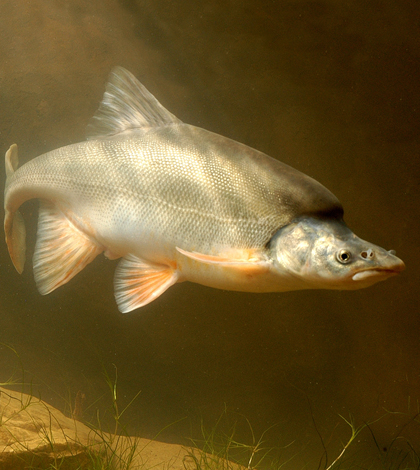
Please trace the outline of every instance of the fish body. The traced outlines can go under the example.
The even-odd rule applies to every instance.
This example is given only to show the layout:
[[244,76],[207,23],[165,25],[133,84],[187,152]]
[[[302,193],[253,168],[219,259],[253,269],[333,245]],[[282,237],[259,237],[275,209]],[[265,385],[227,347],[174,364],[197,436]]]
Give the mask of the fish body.
[[[281,291],[312,288],[351,289],[365,287],[402,270],[404,265],[394,254],[359,239],[344,225],[342,206],[334,195],[318,182],[285,164],[247,146],[205,130],[183,123],[170,113],[126,70],[117,67],[111,76],[102,104],[88,127],[89,140],[51,151],[32,160],[18,169],[17,146],[12,146],[6,154],[5,233],[10,255],[18,272],[22,272],[25,259],[25,227],[18,209],[27,199],[40,198],[38,231],[34,257],[34,274],[39,291],[45,295],[68,281],[101,252],[111,259],[122,258],[115,274],[115,295],[120,311],[127,312],[151,302],[173,284],[186,280],[221,289],[255,292]],[[339,250],[349,252],[352,259],[343,263],[336,257]],[[352,279],[359,273],[360,280]]]

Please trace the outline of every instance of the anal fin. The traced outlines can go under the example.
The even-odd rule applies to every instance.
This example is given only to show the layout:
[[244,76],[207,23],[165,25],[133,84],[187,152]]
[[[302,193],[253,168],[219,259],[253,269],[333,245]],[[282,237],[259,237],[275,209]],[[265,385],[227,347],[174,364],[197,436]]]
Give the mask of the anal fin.
[[151,302],[157,298],[171,286],[177,282],[179,278],[178,272],[170,266],[151,263],[143,260],[133,255],[129,255],[120,261],[116,271],[114,280],[115,298],[119,309],[122,313],[126,313],[143,306]]
[[45,201],[40,201],[37,238],[33,260],[33,267],[35,279],[39,292],[43,295],[48,294],[71,279],[105,249],[90,237],[81,231],[52,203]]

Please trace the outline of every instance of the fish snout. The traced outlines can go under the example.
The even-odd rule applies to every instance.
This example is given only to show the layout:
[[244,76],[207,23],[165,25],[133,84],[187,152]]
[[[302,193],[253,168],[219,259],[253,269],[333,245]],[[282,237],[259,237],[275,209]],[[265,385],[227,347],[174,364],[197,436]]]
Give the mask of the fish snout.
[[405,269],[405,265],[403,261],[396,256],[396,250],[390,250],[388,251],[379,247],[374,247],[372,248],[366,249],[360,252],[360,257],[366,262],[368,262],[368,267],[360,270],[353,276],[353,280],[356,281],[367,280],[367,278],[377,278],[378,281],[398,274]]
[[388,271],[392,271],[397,274],[405,269],[405,263],[401,259],[396,256],[396,250],[388,250],[390,251],[383,250],[382,256],[378,257],[378,261],[379,265],[383,267],[383,269]]
[[396,256],[396,250],[386,250],[382,248],[378,247],[372,247],[364,250],[360,252],[360,257],[365,261],[371,262],[376,268],[382,268],[386,270],[395,270],[399,272],[405,269],[405,264],[401,259]]
[[401,259],[396,256],[396,251],[394,250],[389,250],[387,253],[387,258],[388,262],[392,263],[392,270],[397,274],[405,270],[405,264]]

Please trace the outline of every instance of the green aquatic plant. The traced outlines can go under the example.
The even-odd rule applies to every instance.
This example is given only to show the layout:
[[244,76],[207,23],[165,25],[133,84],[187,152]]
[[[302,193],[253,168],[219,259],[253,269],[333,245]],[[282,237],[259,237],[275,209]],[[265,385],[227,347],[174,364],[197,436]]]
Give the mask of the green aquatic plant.
[[[403,431],[412,424],[420,425],[420,413],[416,412],[413,416],[408,413],[397,413],[384,410],[384,413],[376,419],[356,426],[354,419],[351,417],[347,419],[340,415],[341,419],[350,427],[351,434],[347,441],[342,444],[342,449],[337,457],[329,465],[325,464],[324,469],[327,470],[411,470],[420,470],[420,456],[414,445],[405,437],[403,437]],[[393,414],[397,414],[407,418],[397,434],[387,446],[380,446],[380,445],[373,429],[374,424]],[[355,446],[355,441],[365,429],[365,436],[368,430],[377,450],[377,458],[368,460],[362,464],[356,457],[357,453],[344,458],[351,446]],[[326,449],[324,446],[324,455],[326,461]],[[400,444],[405,443],[405,448]],[[320,469],[321,465],[317,467]]]
[[[405,413],[398,413],[403,417],[408,417],[399,432],[385,449],[380,447],[373,428],[375,424],[393,413],[386,410],[379,418],[358,424],[352,416],[346,417],[338,415],[341,420],[348,426],[350,432],[348,437],[341,442],[341,448],[330,461],[330,443],[326,443],[315,424],[315,429],[319,436],[324,450],[319,459],[317,466],[308,465],[300,466],[292,462],[299,455],[300,450],[285,458],[282,454],[283,450],[293,445],[294,441],[281,448],[271,447],[265,439],[266,434],[275,426],[270,427],[257,438],[249,421],[244,418],[250,430],[251,438],[249,444],[235,438],[237,423],[233,424],[227,432],[221,430],[222,416],[226,415],[226,409],[214,426],[208,431],[201,422],[201,430],[202,438],[192,440],[193,446],[189,450],[185,463],[185,470],[281,470],[285,468],[299,470],[420,470],[420,455],[416,445],[403,436],[404,429],[413,424],[417,426],[420,432],[420,412],[410,416]],[[374,442],[378,452],[378,457],[370,456],[362,460],[358,453],[360,442],[369,441],[369,434]],[[405,442],[405,449],[400,445]]]
[[[333,461],[332,463],[327,466],[325,470],[332,470],[337,467],[337,464],[341,463],[341,460],[346,452],[350,446],[360,433],[368,424],[363,424],[356,427],[354,420],[351,416],[348,420],[340,415],[341,418],[350,426],[351,434],[346,443],[343,443],[341,452],[339,454]],[[325,456],[326,454],[326,448],[324,447]]]
[[139,391],[121,411],[118,401],[118,370],[114,363],[113,365],[115,372],[115,379],[111,378],[107,370],[103,367],[103,373],[110,392],[112,413],[114,422],[114,429],[110,432],[103,431],[99,410],[97,413],[97,422],[93,425],[86,423],[90,428],[95,436],[102,442],[105,449],[104,457],[107,468],[111,469],[115,467],[122,470],[129,470],[133,462],[134,457],[138,450],[138,440],[134,437],[129,436],[121,420],[123,415],[130,407],[137,398],[141,392]]
[[[405,429],[412,425],[420,426],[420,413],[419,404],[417,401],[417,408],[414,414],[411,415],[400,428],[397,434],[386,447],[385,449],[380,446],[371,425],[366,425],[369,431],[376,448],[377,448],[382,468],[388,470],[420,470],[420,454],[411,441],[404,436],[403,433]],[[387,415],[397,415],[406,417],[408,413],[404,413],[386,410]],[[409,398],[408,407],[409,412],[411,409],[411,402]],[[405,444],[404,448],[400,445],[403,443]]]
[[[226,407],[219,417],[214,426],[208,431],[201,420],[200,428],[202,437],[201,439],[191,439],[193,447],[189,448],[188,454],[184,462],[184,468],[191,470],[236,470],[240,469],[253,470],[259,468],[272,468],[274,460],[271,455],[276,449],[267,445],[266,436],[277,425],[273,425],[257,436],[249,420],[245,417],[241,415],[237,415],[238,419],[244,420],[249,431],[250,437],[248,444],[235,436],[238,424],[237,419],[229,426],[227,431],[222,429],[222,421],[229,415]],[[283,465],[290,461],[290,458],[282,462]]]

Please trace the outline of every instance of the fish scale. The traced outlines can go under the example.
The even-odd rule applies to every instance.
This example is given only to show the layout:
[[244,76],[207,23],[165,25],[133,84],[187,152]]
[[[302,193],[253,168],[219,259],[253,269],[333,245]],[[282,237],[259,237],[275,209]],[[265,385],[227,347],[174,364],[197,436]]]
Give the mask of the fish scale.
[[[21,273],[25,260],[25,226],[17,208],[26,200],[36,198],[42,199],[34,259],[34,273],[39,291],[45,294],[67,282],[102,251],[110,258],[122,258],[115,276],[115,294],[120,310],[126,312],[151,302],[174,283],[187,280],[219,288],[259,292],[314,288],[359,288],[348,280],[362,268],[356,263],[345,275],[333,265],[324,265],[312,254],[304,252],[311,245],[316,253],[323,252],[325,243],[334,247],[349,239],[354,244],[355,236],[342,222],[342,206],[331,192],[310,177],[258,151],[232,140],[182,122],[170,113],[126,70],[117,67],[111,76],[101,105],[88,127],[90,135],[87,141],[48,152],[18,168],[17,146],[12,146],[6,154],[5,231],[9,252],[17,270]],[[372,281],[374,271],[380,272],[379,277],[401,271],[403,264],[398,258],[376,246],[376,259],[381,262],[369,266],[370,273],[359,277]],[[318,271],[303,272],[312,262]]]

